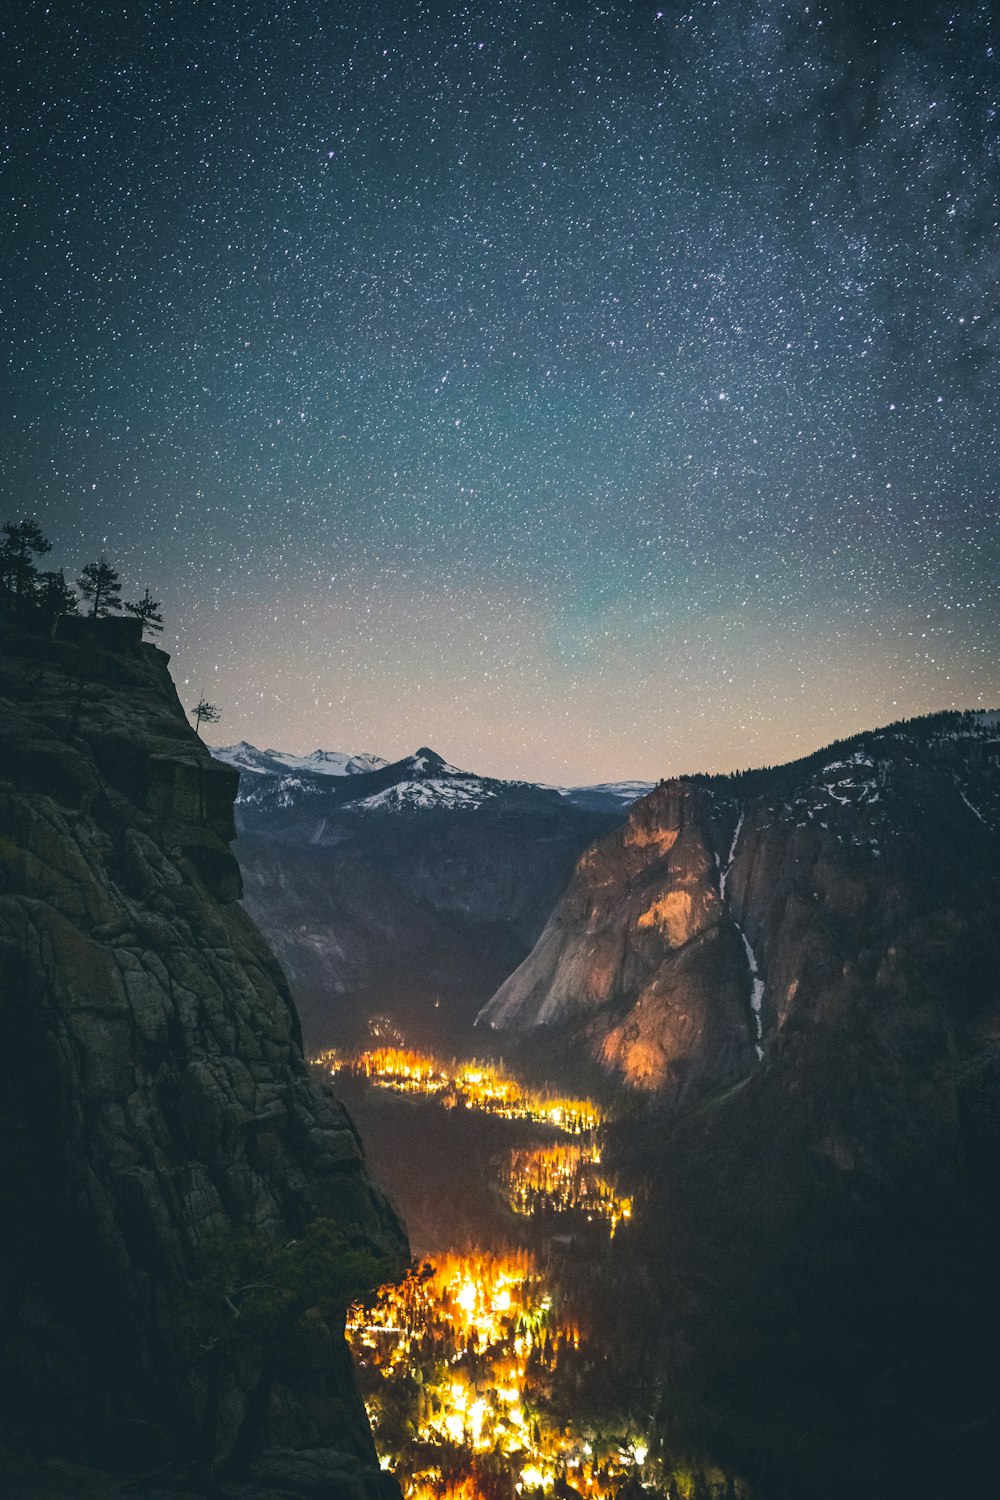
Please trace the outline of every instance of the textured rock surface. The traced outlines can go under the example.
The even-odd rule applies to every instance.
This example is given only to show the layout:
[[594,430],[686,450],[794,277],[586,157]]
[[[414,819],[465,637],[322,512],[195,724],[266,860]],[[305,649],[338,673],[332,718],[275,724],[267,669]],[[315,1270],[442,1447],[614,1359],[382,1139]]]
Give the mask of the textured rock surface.
[[40,1451],[123,1469],[178,1463],[223,1473],[228,1460],[257,1456],[245,1483],[311,1494],[323,1464],[340,1478],[325,1493],[375,1496],[393,1487],[378,1469],[341,1329],[315,1317],[293,1362],[241,1344],[238,1357],[204,1361],[186,1355],[176,1329],[187,1286],[210,1270],[221,1237],[251,1230],[266,1244],[285,1245],[317,1217],[335,1221],[352,1246],[401,1264],[407,1247],[395,1214],[367,1174],[359,1141],[347,1114],[303,1062],[298,1024],[281,971],[238,900],[242,883],[229,846],[237,774],[213,761],[186,722],[161,653],[150,646],[45,640],[8,632],[0,642],[0,1112],[4,1145],[0,1183],[0,1326],[8,1387],[5,1428]]
[[796,764],[737,777],[697,778],[664,784],[634,806],[625,825],[581,856],[568,889],[530,955],[486,1005],[480,1019],[502,1030],[544,1025],[568,1030],[611,1070],[635,1085],[680,1097],[693,1083],[713,1087],[757,1074],[758,1053],[779,1055],[786,1022],[852,1024],[856,1009],[908,997],[940,1006],[940,1019],[973,1037],[997,1031],[997,967],[1000,960],[997,835],[1000,824],[1000,741],[993,717],[950,715],[867,735]]
[[748,1019],[750,988],[742,945],[721,899],[706,794],[693,787],[674,782],[658,789],[634,807],[625,825],[590,850],[579,861],[567,894],[554,912],[533,952],[491,1000],[480,1018],[501,1030],[539,1024],[573,1030],[604,1065],[640,1088],[671,1088],[681,1097],[707,1081],[734,1080],[750,1068],[754,1055]]
[[648,1193],[638,1227],[660,1296],[651,1313],[670,1390],[709,1452],[729,1452],[769,1496],[971,1495],[991,1489],[1000,1410],[995,1350],[1000,1331],[995,1265],[1000,1179],[1000,715],[939,715],[866,735],[792,765],[728,778],[695,778],[662,786],[635,807],[625,828],[588,851],[534,951],[491,1001],[483,1018],[506,1028],[546,1024],[646,1095],[638,1129],[623,1127],[623,1154]]

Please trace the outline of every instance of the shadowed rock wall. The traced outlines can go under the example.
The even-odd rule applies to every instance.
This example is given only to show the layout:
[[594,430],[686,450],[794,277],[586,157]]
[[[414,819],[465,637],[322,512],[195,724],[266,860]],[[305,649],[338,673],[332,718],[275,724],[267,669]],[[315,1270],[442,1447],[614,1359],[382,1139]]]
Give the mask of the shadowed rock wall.
[[218,1473],[236,1461],[256,1485],[317,1484],[332,1473],[343,1496],[393,1492],[393,1482],[379,1471],[338,1318],[308,1318],[294,1354],[254,1346],[252,1339],[194,1349],[183,1331],[189,1288],[211,1276],[223,1244],[250,1233],[266,1246],[284,1246],[318,1218],[337,1225],[350,1249],[399,1267],[407,1254],[402,1226],[368,1173],[352,1121],[303,1061],[298,1023],[282,974],[238,899],[242,883],[229,846],[237,773],[213,761],[186,721],[160,650],[102,636],[50,641],[4,628],[0,643],[0,1132],[0,1340],[4,1356],[6,1432],[38,1451],[123,1469],[179,1464]]

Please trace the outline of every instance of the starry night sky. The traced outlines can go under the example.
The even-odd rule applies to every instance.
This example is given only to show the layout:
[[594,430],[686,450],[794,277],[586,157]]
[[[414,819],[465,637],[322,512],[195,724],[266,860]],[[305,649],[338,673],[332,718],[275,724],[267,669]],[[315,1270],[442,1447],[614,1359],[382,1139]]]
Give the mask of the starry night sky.
[[402,754],[425,742],[476,771],[568,782],[777,762],[858,728],[941,707],[1000,703],[998,442],[1000,326],[1000,40],[988,6],[734,0],[645,3],[383,0],[73,4],[51,0],[0,23],[5,220],[0,299],[5,354],[0,429],[5,518],[35,514],[70,574],[104,550],[136,598],[147,583],[166,608],[165,645],[185,704],[204,691],[222,710],[216,741]]

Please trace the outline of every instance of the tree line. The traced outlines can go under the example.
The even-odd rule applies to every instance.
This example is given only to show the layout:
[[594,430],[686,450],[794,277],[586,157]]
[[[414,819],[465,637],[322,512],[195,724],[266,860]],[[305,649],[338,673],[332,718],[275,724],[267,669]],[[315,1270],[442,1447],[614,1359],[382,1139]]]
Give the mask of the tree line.
[[[83,566],[75,584],[80,596],[66,580],[64,569],[43,571],[37,562],[53,549],[33,518],[26,518],[19,522],[7,522],[0,529],[0,610],[24,624],[41,624],[54,634],[60,616],[82,614],[94,620],[110,618],[122,612],[140,621],[143,635],[163,632],[163,620],[160,602],[153,599],[147,586],[140,600],[128,601],[121,598],[122,586],[119,575],[104,555]],[[197,705],[189,711],[198,732],[202,724],[218,722],[220,715],[215,705],[200,695]]]
[[0,545],[0,598],[7,612],[22,620],[40,619],[53,627],[61,615],[83,613],[94,619],[106,618],[123,611],[141,622],[143,633],[157,634],[164,629],[160,603],[152,598],[148,586],[139,601],[122,601],[120,576],[104,556],[83,566],[76,583],[80,598],[66,580],[64,570],[42,571],[37,561],[51,551],[51,544],[31,518],[3,524]]

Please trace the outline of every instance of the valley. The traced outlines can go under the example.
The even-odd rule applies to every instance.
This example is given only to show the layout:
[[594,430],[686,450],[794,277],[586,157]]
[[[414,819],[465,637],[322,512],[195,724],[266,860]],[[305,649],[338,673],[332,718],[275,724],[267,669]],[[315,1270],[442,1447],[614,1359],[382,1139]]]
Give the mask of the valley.
[[0,1500],[988,1500],[1000,1490],[1000,3],[708,0],[674,6],[621,0],[315,0],[46,4],[3,8],[3,412],[0,538]]
[[[10,626],[0,658],[2,1098],[9,1143],[3,1309],[16,1397],[5,1414],[14,1467],[62,1460],[168,1500],[343,1494],[351,1500],[540,1500],[706,1500],[884,1500],[925,1490],[942,1497],[988,1494],[998,1416],[995,1215],[1000,1117],[1000,764],[997,714],[950,712],[867,732],[782,767],[666,781],[615,811],[551,787],[487,781],[424,749],[396,764],[333,752],[252,770],[214,760],[185,720],[162,653],[141,644],[139,623],[104,621],[63,638]],[[56,1474],[12,1493],[73,1496]]]
[[351,1026],[386,1007],[398,1010],[412,1039],[446,1036],[471,1025],[478,1011],[529,951],[585,847],[620,822],[624,807],[647,788],[645,784],[561,790],[525,782],[499,780],[458,769],[427,746],[392,764],[375,756],[323,751],[299,758],[242,744],[215,750],[215,758],[241,773],[235,812],[246,908],[267,933],[293,987],[306,1038],[312,1047],[359,1041]]
[[[363,1133],[374,1172],[389,1188],[409,1227],[416,1261],[409,1277],[349,1312],[348,1333],[381,1460],[393,1471],[409,1500],[507,1500],[548,1495],[611,1500],[619,1494],[739,1496],[747,1492],[739,1481],[710,1466],[685,1464],[665,1447],[657,1419],[666,1394],[641,1315],[648,1292],[629,1235],[637,1199],[605,1157],[611,1120],[606,1104],[523,1083],[498,1059],[457,1061],[410,1050],[388,1017],[377,1017],[368,1026],[379,1045],[358,1053],[318,1055],[313,1066],[330,1074]],[[415,1138],[431,1142],[437,1168],[425,1175],[426,1153],[410,1149]]]
[[[317,821],[323,790],[264,792],[258,776],[237,812],[241,852],[248,850],[248,905],[288,962],[313,1056],[322,1055],[429,1272],[360,1321],[362,1381],[387,1460],[413,1496],[533,1493],[727,1495],[740,1482],[768,1500],[905,1494],[921,1463],[945,1486],[982,1472],[998,1395],[988,1353],[1000,1316],[988,1269],[997,1121],[1000,770],[997,714],[952,712],[867,732],[781,767],[665,781],[612,816],[547,789],[507,783],[467,798],[477,779],[426,751],[379,772],[378,792],[347,792]],[[322,931],[328,986],[302,977],[307,934]],[[517,1390],[517,1411],[537,1411],[538,1436],[513,1421],[499,1392]],[[543,1346],[518,1348],[546,1300]],[[588,1462],[597,1438],[610,1443],[603,1466]],[[521,1386],[510,1383],[510,1361],[523,1353]],[[464,793],[439,800],[450,776]]]

